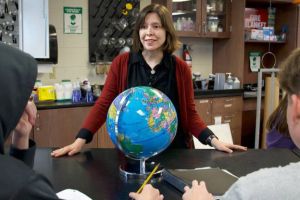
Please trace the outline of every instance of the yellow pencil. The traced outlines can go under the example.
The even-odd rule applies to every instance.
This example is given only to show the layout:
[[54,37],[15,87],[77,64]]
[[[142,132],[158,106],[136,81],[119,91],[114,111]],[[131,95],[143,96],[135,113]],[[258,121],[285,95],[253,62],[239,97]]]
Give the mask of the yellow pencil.
[[145,185],[149,182],[153,175],[157,170],[160,164],[158,163],[154,168],[150,174],[148,176],[141,186],[138,190],[137,193],[140,193],[143,189]]

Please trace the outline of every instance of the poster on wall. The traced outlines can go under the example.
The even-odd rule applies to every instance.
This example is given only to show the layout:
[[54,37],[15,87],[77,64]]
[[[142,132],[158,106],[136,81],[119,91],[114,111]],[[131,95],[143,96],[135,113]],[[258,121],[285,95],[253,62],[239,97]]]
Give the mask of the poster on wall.
[[65,7],[63,8],[64,12],[64,34],[82,34],[82,8],[80,7]]

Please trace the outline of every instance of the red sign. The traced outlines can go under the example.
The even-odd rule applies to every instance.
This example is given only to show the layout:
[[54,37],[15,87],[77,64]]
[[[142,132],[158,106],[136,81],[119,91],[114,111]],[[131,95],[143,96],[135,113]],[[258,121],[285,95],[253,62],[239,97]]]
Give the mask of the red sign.
[[245,29],[262,29],[262,27],[266,27],[267,25],[268,18],[268,14],[267,9],[253,8],[245,8]]

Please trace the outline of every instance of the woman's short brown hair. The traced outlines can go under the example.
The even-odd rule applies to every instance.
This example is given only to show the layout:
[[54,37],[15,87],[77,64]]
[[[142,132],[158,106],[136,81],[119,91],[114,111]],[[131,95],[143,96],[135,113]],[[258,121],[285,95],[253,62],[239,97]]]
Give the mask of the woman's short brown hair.
[[180,44],[175,29],[173,25],[173,21],[170,13],[166,7],[162,5],[158,4],[151,4],[142,9],[142,10],[137,18],[135,26],[133,32],[133,51],[137,52],[143,50],[143,46],[140,40],[139,35],[139,31],[140,29],[144,24],[147,14],[152,13],[156,13],[159,17],[161,21],[162,25],[166,32],[166,40],[162,48],[163,51],[168,53],[172,53],[179,48]]

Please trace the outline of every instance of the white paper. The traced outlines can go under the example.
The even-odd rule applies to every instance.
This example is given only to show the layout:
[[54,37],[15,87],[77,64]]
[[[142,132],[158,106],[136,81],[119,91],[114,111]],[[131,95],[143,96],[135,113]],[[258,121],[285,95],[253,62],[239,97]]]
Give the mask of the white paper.
[[222,124],[222,116],[216,116],[214,117],[215,125],[218,125]]
[[65,189],[65,190],[58,192],[57,195],[60,199],[69,200],[92,200],[92,199],[88,197],[88,196],[83,193],[80,192],[80,191],[72,189]]

